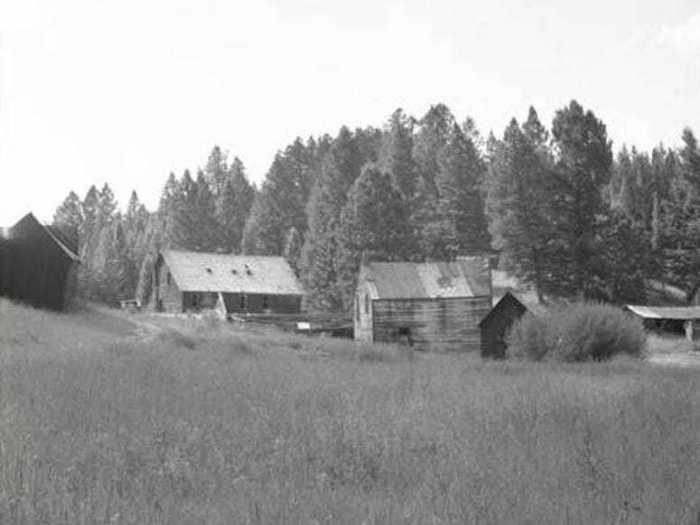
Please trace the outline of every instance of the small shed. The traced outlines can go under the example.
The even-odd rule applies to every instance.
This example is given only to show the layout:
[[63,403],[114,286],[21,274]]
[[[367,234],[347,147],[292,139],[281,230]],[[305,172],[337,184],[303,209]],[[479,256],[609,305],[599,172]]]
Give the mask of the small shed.
[[56,228],[41,224],[32,213],[28,213],[13,226],[5,230],[0,238],[0,295],[37,307],[62,310],[75,292],[77,273],[77,265],[79,261],[77,242]]
[[355,340],[361,342],[399,342],[424,350],[451,351],[479,351],[480,343],[478,323],[491,308],[491,284],[489,260],[484,257],[461,257],[457,261],[416,263],[412,262],[373,262],[363,264],[360,269],[356,293],[353,319]]
[[509,332],[514,323],[520,319],[524,314],[528,312],[528,308],[517,298],[510,292],[506,292],[491,310],[479,323],[479,327],[481,335],[481,353],[482,357],[500,358],[505,358],[507,344],[506,340]]
[[700,306],[657,306],[625,305],[624,309],[640,318],[647,329],[660,332],[674,332],[680,334],[684,333],[686,338],[691,341],[695,339],[700,332]]
[[158,254],[153,273],[153,283],[154,305],[157,311],[179,313],[212,310],[223,316],[234,314],[294,314],[300,312],[304,290],[287,261],[281,256],[253,256],[166,250]]

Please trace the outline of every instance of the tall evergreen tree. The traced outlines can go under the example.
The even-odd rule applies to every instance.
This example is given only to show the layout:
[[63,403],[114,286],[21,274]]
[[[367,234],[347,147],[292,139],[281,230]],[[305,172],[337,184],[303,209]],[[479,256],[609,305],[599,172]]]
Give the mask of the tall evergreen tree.
[[401,260],[405,258],[405,247],[411,236],[408,213],[402,193],[395,187],[389,174],[383,173],[374,165],[367,165],[360,176],[354,183],[349,192],[348,199],[342,211],[338,231],[338,252],[337,275],[343,308],[347,310],[352,304],[356,282],[356,277],[362,257],[375,261],[384,261]]
[[590,110],[585,111],[576,101],[572,101],[568,106],[556,112],[552,127],[552,136],[557,155],[555,170],[558,193],[553,201],[556,208],[556,236],[558,259],[552,266],[553,282],[558,292],[564,295],[571,294],[587,297],[595,296],[596,272],[600,262],[597,257],[599,218],[606,212],[602,192],[610,180],[612,160],[611,144],[608,139],[605,125]]
[[532,133],[532,129],[540,129],[532,108],[527,122],[521,129],[514,118],[507,127],[502,142],[492,142],[491,174],[488,184],[487,204],[495,247],[500,250],[502,265],[525,282],[533,285],[541,300],[548,281],[549,242],[552,236],[552,211],[549,206],[552,199],[549,168],[546,163],[546,156],[541,149],[541,133]]

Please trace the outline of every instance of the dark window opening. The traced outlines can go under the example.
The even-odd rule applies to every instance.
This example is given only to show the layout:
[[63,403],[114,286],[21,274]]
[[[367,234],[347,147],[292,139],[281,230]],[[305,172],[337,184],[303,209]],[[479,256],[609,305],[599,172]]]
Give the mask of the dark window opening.
[[239,305],[241,310],[245,310],[246,308],[246,296],[242,294],[240,296]]
[[161,312],[164,310],[163,301],[160,297],[157,302],[157,309],[160,313]]
[[171,274],[168,270],[166,277],[167,286],[171,284]]
[[411,331],[410,327],[398,327],[397,334],[399,342],[407,345],[412,347],[413,343],[411,335]]
[[370,299],[368,294],[366,295],[365,296],[365,313],[368,314],[369,314],[370,308]]
[[191,301],[192,307],[196,309],[197,308],[199,307],[199,298],[198,294],[194,293],[196,294],[192,294]]
[[356,295],[355,298],[355,315],[358,320],[360,317],[361,312],[360,311],[360,299],[358,295]]
[[262,297],[262,307],[265,311],[266,310],[270,307],[269,306],[268,296],[264,295]]

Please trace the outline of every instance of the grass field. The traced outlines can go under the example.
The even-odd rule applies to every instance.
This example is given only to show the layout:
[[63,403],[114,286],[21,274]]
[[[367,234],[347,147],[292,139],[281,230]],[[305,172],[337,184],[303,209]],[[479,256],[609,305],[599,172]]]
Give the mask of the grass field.
[[350,342],[238,328],[232,325],[87,311],[68,315],[34,311],[0,301],[0,523],[215,523],[422,523],[700,523],[700,370],[658,366],[630,360],[593,364],[486,362],[475,356],[414,354],[390,347],[356,347]]

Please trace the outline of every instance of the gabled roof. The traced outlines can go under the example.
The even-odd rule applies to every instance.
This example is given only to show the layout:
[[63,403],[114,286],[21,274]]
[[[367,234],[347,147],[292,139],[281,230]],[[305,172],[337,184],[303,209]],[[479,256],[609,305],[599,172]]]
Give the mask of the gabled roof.
[[284,257],[272,256],[255,256],[207,253],[172,250],[165,250],[161,255],[178,287],[183,291],[262,294],[275,295],[304,295],[304,290]]
[[485,257],[466,257],[452,262],[428,262],[424,263],[402,262],[374,262],[363,265],[360,272],[360,281],[368,283],[373,299],[429,299],[447,297],[469,297],[490,296],[491,292],[489,262]]
[[487,323],[490,318],[497,314],[509,304],[519,311],[521,316],[529,310],[518,298],[508,291],[500,299],[479,323],[480,328],[483,324]]
[[70,241],[56,228],[41,224],[31,212],[28,213],[14,225],[8,229],[5,233],[6,238],[12,239],[17,229],[21,230],[25,225],[29,225],[48,236],[63,252],[66,256],[75,261],[80,261],[77,251],[77,247]]
[[645,319],[687,320],[700,320],[700,306],[674,307],[647,306],[635,305],[626,305],[625,308],[631,312]]

